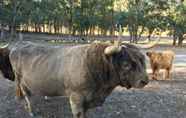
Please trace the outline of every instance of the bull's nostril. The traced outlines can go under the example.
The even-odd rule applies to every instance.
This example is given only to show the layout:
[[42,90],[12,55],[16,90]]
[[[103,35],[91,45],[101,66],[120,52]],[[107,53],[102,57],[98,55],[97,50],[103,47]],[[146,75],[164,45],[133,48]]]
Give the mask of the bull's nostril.
[[142,80],[141,79],[141,83],[145,85],[149,82],[148,81]]

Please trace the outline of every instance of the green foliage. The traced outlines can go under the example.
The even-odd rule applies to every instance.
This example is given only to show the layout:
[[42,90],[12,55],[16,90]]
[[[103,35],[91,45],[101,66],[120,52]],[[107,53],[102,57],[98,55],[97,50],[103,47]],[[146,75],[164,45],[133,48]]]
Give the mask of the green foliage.
[[183,35],[186,34],[186,4],[182,3],[181,4],[177,4],[173,6],[169,13],[168,17],[167,18],[168,26],[167,24],[168,29],[170,32],[170,34],[174,36],[174,40],[173,45],[176,45],[176,41],[178,38],[178,45],[182,45],[182,41],[184,40]]
[[36,32],[50,32],[59,33],[64,32],[68,34],[89,35],[98,32],[105,35],[109,33],[111,34],[119,29],[115,27],[121,25],[123,29],[127,29],[131,37],[131,41],[136,42],[140,40],[141,36],[144,32],[148,32],[149,36],[148,35],[149,40],[154,31],[164,31],[169,30],[171,34],[178,36],[185,34],[186,18],[185,14],[186,10],[185,3],[178,4],[175,0],[167,0],[169,1],[161,0],[125,0],[124,10],[116,11],[115,7],[115,3],[119,0],[77,0],[74,2],[71,0],[3,0],[0,3],[0,24],[4,26],[8,26],[12,30],[18,30],[20,27],[25,26],[28,32],[28,26],[34,27]]

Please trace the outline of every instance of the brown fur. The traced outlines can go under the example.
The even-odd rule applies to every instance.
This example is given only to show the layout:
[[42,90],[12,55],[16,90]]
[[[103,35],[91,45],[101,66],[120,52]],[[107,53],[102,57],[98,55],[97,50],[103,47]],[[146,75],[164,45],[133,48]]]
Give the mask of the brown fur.
[[157,81],[158,77],[159,71],[161,69],[165,69],[166,73],[165,71],[165,79],[170,79],[170,72],[172,68],[174,56],[175,56],[174,52],[170,50],[168,50],[160,52],[150,51],[145,54],[149,57],[152,70],[152,75],[153,73],[152,79],[156,79]]

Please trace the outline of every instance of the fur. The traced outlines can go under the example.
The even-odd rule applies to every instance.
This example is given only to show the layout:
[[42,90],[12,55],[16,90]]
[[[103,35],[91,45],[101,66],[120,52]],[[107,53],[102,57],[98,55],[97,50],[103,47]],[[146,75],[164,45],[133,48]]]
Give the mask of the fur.
[[167,51],[157,52],[153,51],[149,51],[145,54],[149,57],[150,61],[150,63],[153,75],[152,79],[153,79],[157,80],[158,78],[159,70],[161,69],[165,69],[166,71],[165,75],[165,79],[170,79],[170,72],[172,68],[174,57],[175,55],[173,51],[171,50],[165,50]]

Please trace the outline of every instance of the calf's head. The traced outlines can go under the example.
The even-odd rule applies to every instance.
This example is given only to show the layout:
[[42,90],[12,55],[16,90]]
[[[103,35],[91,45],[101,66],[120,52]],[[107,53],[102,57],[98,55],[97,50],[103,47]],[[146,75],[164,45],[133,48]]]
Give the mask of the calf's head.
[[14,75],[12,67],[10,62],[9,55],[10,50],[8,49],[8,45],[4,45],[6,46],[0,47],[0,70],[3,76],[8,79],[13,81],[14,79]]
[[151,59],[155,58],[155,57],[159,54],[153,51],[149,51],[145,53],[147,54],[146,55]]
[[145,57],[139,50],[139,49],[132,45],[127,44],[124,46],[110,46],[106,48],[104,53],[111,58],[111,62],[113,65],[113,67],[117,76],[116,76],[119,80],[120,85],[129,89],[129,88],[133,87],[134,88],[141,88],[148,84],[148,75],[146,71]]

